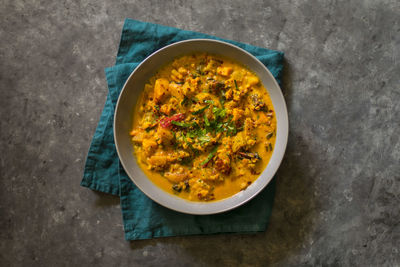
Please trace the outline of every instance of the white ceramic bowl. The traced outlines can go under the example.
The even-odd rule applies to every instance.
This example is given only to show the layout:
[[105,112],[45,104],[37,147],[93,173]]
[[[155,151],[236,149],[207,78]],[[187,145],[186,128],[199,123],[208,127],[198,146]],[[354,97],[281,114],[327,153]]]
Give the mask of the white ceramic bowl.
[[[219,213],[233,209],[245,203],[254,197],[267,186],[276,172],[283,158],[287,143],[288,133],[288,118],[286,106],[281,90],[275,79],[266,67],[252,55],[240,48],[229,43],[208,39],[194,39],[179,42],[169,45],[155,52],[148,57],[131,73],[121,92],[117,104],[114,119],[114,135],[115,143],[120,160],[126,172],[139,189],[154,201],[168,208],[184,213],[202,215]],[[133,145],[129,134],[132,124],[134,108],[146,82],[162,66],[178,57],[193,52],[205,52],[225,56],[243,64],[256,73],[266,88],[272,100],[276,114],[277,124],[277,136],[274,150],[269,163],[258,179],[245,190],[225,199],[211,202],[195,202],[186,200],[166,192],[158,187],[148,179],[139,166],[134,156]]]

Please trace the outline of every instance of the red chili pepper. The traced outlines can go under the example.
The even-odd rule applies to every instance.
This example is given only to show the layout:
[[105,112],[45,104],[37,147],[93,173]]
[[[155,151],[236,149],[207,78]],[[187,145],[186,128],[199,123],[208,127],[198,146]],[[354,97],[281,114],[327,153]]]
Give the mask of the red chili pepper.
[[160,119],[159,123],[161,127],[166,128],[170,128],[172,124],[170,123],[173,121],[182,121],[185,117],[185,115],[181,113],[177,114],[176,114],[170,117],[167,117]]

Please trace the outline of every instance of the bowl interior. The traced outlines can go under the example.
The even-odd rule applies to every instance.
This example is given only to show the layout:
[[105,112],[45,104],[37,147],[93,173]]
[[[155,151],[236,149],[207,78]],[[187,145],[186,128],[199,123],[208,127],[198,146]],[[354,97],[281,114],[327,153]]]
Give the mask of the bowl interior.
[[[134,183],[149,197],[163,206],[181,212],[191,214],[212,214],[227,211],[243,204],[255,196],[270,182],[278,168],[285,152],[288,134],[288,120],[285,102],[279,86],[272,75],[262,63],[245,51],[233,45],[220,41],[205,39],[196,39],[179,42],[165,47],[152,54],[138,66],[128,79],[119,97],[114,118],[114,137],[117,150],[120,160],[125,170]],[[240,192],[229,198],[212,202],[194,202],[183,199],[164,191],[151,182],[146,176],[138,165],[134,156],[133,147],[129,133],[132,126],[134,108],[146,82],[162,66],[180,56],[194,52],[206,52],[225,56],[243,64],[256,73],[268,91],[275,109],[277,122],[277,136],[274,150],[269,163],[260,177],[245,190]]]

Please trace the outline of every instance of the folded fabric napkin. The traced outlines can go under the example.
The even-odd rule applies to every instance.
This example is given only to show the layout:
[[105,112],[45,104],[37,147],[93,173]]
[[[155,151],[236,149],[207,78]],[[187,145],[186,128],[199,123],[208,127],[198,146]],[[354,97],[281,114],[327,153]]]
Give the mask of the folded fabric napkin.
[[120,92],[127,78],[142,60],[155,51],[165,46],[175,42],[187,39],[205,38],[221,40],[234,44],[246,50],[258,58],[271,72],[280,84],[283,65],[283,53],[223,39],[200,33],[132,20],[126,19],[123,29],[115,66],[105,69],[106,76],[109,90],[106,102],[102,113],[89,150],[84,171],[84,175],[81,185],[91,189],[115,195],[120,197],[125,235],[125,240],[132,240],[181,235],[251,232],[265,231],[269,220],[273,203],[275,186],[275,177],[271,182],[257,197],[239,208],[220,214],[203,216],[189,215],[176,212],[166,208],[156,203],[143,194],[134,184],[127,175],[120,164],[114,143],[113,134],[113,116],[116,103]]

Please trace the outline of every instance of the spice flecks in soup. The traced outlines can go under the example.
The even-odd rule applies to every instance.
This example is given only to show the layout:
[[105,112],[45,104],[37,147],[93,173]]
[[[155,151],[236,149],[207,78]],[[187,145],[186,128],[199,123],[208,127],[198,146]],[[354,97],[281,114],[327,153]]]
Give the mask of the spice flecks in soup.
[[223,57],[202,53],[196,53],[178,58],[160,69],[146,84],[135,110],[133,128],[130,133],[139,165],[150,179],[158,186],[166,191],[192,201],[207,201],[224,199],[244,190],[256,180],[267,165],[273,152],[276,136],[276,123],[275,112],[270,97],[257,75],[242,65]]

